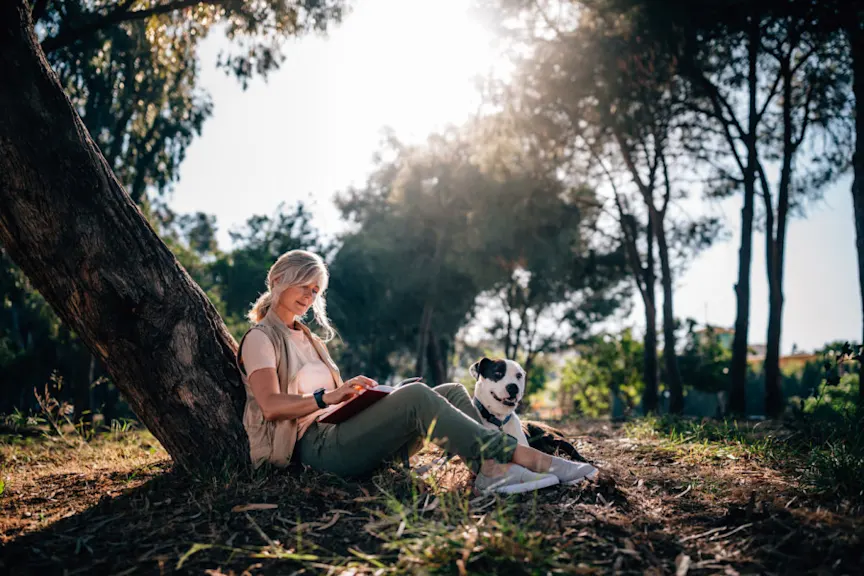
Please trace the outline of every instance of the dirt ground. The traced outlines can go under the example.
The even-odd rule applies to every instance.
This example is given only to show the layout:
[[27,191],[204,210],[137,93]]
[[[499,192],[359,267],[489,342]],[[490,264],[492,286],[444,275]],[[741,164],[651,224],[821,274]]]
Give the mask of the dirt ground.
[[[501,498],[473,493],[469,472],[458,459],[421,477],[396,467],[354,482],[299,469],[196,483],[172,471],[167,455],[147,432],[136,431],[102,436],[88,443],[69,439],[0,437],[0,572],[12,574],[429,574],[864,574],[864,520],[860,508],[811,494],[800,485],[795,463],[773,461],[738,446],[666,438],[628,426],[595,420],[565,425],[565,434],[603,471],[599,480],[574,487],[552,487],[530,495]],[[418,465],[430,462],[439,452],[430,446],[417,459]]]

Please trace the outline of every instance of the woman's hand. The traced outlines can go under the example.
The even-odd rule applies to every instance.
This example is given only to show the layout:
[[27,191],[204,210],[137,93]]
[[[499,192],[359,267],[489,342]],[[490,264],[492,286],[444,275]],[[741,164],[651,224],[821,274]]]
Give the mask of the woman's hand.
[[358,395],[367,389],[373,388],[377,386],[377,382],[367,377],[361,375],[350,379],[344,382],[343,385],[331,391],[325,393],[323,396],[324,401],[329,405],[338,404],[350,399]]

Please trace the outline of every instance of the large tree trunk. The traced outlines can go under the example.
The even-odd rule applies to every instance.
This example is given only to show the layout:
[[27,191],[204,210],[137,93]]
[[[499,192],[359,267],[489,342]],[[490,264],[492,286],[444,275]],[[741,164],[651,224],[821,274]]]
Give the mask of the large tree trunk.
[[12,258],[63,320],[101,361],[134,411],[183,469],[201,471],[248,463],[248,441],[240,418],[245,396],[234,363],[236,345],[212,305],[181,267],[120,186],[62,90],[36,40],[25,0],[0,2],[0,189],[0,239]]
[[657,351],[658,343],[657,339],[656,282],[656,277],[654,257],[654,236],[649,222],[647,232],[646,265],[644,271],[644,292],[643,301],[645,309],[646,330],[644,340],[644,358],[643,377],[645,385],[642,398],[643,413],[647,414],[658,412],[658,386],[659,380]]
[[760,40],[759,35],[759,22],[754,20],[748,44],[749,62],[748,84],[749,96],[749,118],[747,138],[748,160],[744,175],[744,197],[742,210],[741,241],[739,249],[739,269],[738,280],[735,286],[737,304],[734,339],[730,369],[730,412],[741,415],[746,411],[746,380],[750,302],[750,277],[752,257],[752,234],[757,158],[756,142],[757,106],[756,101],[757,87],[757,60]]
[[[853,75],[853,84],[856,112],[855,116],[856,132],[856,143],[853,159],[854,177],[851,191],[853,200],[858,265],[859,273],[859,284],[862,312],[864,312],[864,33],[861,29],[860,19],[850,17],[847,31],[851,47]],[[859,383],[859,404],[864,407],[864,378],[860,378]],[[862,328],[862,337],[861,344],[864,345],[864,328]],[[859,14],[864,11],[860,9]]]
[[683,412],[684,406],[683,388],[675,348],[676,344],[672,278],[671,266],[663,221],[652,207],[654,226],[656,236],[661,267],[661,281],[664,298],[663,306],[664,364],[666,371],[666,383],[670,390],[670,413],[679,414]]

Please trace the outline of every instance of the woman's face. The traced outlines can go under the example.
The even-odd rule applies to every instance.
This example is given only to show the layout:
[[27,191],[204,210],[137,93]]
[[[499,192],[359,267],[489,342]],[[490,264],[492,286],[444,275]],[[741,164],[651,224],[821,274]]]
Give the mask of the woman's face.
[[298,317],[304,316],[317,297],[320,290],[318,283],[315,282],[310,284],[302,286],[291,286],[283,290],[279,298],[279,306]]

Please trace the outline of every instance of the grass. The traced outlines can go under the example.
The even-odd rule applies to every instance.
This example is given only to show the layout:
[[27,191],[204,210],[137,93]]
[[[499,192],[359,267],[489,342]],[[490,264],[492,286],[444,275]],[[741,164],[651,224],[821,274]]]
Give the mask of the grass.
[[[554,487],[532,494],[504,498],[473,493],[469,469],[456,459],[421,476],[401,467],[384,468],[370,478],[349,481],[308,470],[266,471],[195,482],[174,471],[165,452],[148,432],[129,426],[79,442],[74,435],[0,436],[0,479],[6,485],[0,496],[0,571],[21,574],[67,573],[158,574],[166,573],[251,574],[660,574],[861,572],[862,514],[813,492],[805,478],[807,458],[791,459],[781,448],[797,431],[776,427],[685,421],[643,420],[621,426],[602,421],[583,421],[565,425],[565,433],[603,470],[599,481],[575,487]],[[418,465],[433,462],[441,453],[430,446],[416,457]]]
[[836,502],[847,502],[864,506],[864,429],[855,418],[827,421],[802,415],[785,426],[770,422],[747,422],[685,419],[670,417],[649,417],[625,425],[626,433],[632,437],[653,440],[652,449],[663,450],[684,459],[743,459],[768,463],[776,469],[782,469],[795,478],[805,492]]

